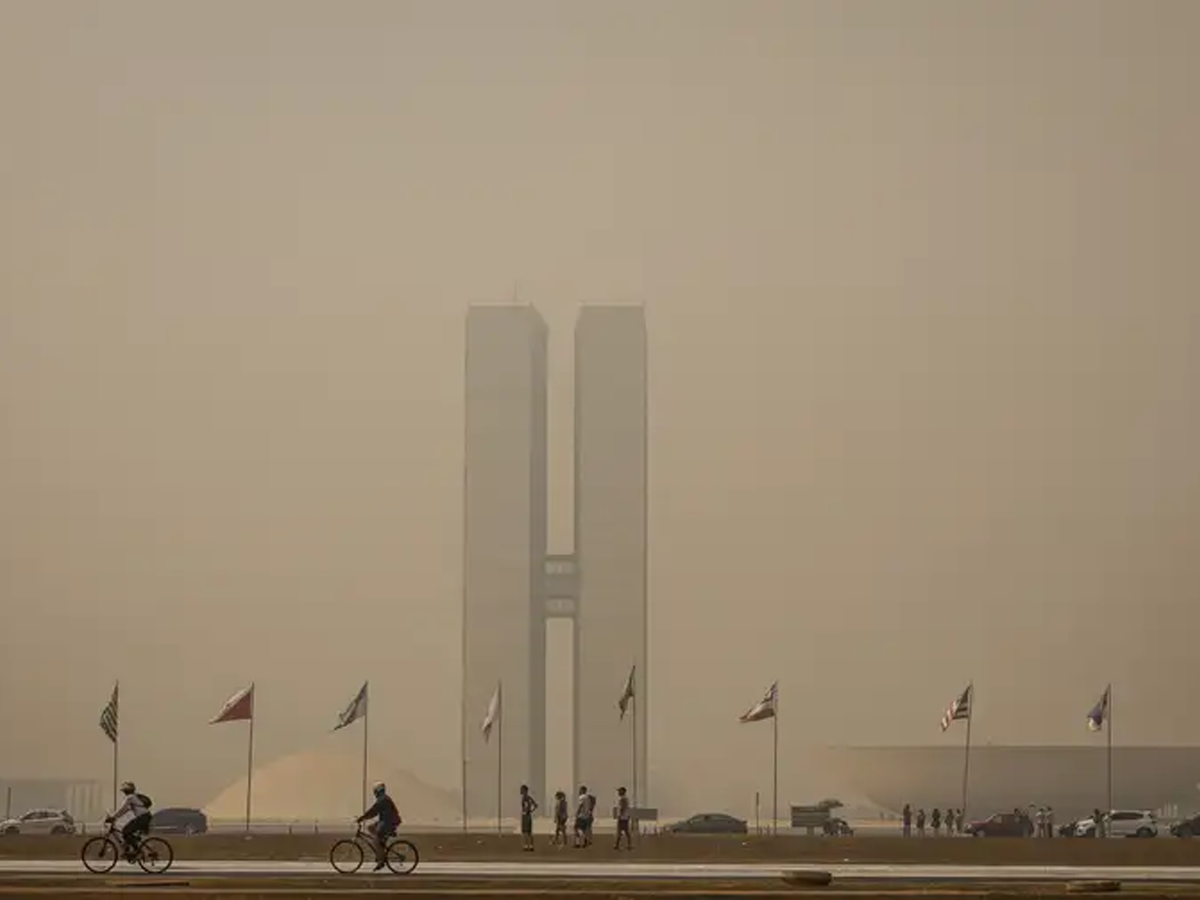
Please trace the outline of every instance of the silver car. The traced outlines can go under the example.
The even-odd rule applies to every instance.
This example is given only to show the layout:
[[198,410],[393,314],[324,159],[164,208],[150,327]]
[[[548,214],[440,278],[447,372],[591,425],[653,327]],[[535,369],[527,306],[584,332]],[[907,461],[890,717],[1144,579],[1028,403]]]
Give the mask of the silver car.
[[33,809],[18,817],[0,822],[0,834],[9,835],[23,834],[40,835],[70,835],[76,832],[75,822],[71,815],[64,810],[54,809]]

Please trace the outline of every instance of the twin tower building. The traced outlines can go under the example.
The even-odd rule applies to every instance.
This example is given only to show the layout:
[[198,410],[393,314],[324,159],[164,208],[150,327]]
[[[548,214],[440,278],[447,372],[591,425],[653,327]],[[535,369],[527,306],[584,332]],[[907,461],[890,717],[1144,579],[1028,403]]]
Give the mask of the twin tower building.
[[[532,305],[471,306],[467,315],[465,391],[463,711],[464,795],[470,816],[496,814],[499,773],[505,818],[518,813],[518,785],[527,783],[547,808],[552,791],[573,786],[546,784],[547,680],[570,678],[572,686],[573,779],[603,799],[622,784],[632,788],[635,760],[629,715],[621,722],[617,704],[632,666],[636,665],[637,784],[643,805],[646,792],[647,526],[647,334],[641,306],[584,305],[576,321],[574,355],[574,546],[551,554],[547,534],[547,325]],[[569,619],[574,636],[572,670],[547,673],[547,623],[553,618]],[[486,745],[479,724],[499,682],[502,686],[502,754],[497,754],[495,730]]]

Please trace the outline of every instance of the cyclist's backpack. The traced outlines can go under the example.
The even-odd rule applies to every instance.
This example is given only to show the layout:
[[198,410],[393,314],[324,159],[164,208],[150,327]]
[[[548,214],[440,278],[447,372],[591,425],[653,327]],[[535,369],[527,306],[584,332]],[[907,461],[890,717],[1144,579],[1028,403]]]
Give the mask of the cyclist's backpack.
[[138,797],[141,802],[148,810],[152,807],[153,803],[150,797],[143,793],[139,793]]

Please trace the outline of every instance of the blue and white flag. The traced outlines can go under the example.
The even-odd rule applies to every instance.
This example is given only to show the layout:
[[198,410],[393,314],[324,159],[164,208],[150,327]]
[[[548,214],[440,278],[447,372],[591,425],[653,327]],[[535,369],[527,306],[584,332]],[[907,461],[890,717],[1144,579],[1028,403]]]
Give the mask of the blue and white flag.
[[1089,731],[1096,732],[1103,730],[1108,718],[1111,695],[1111,685],[1106,687],[1102,696],[1089,713],[1087,720],[1087,726]]

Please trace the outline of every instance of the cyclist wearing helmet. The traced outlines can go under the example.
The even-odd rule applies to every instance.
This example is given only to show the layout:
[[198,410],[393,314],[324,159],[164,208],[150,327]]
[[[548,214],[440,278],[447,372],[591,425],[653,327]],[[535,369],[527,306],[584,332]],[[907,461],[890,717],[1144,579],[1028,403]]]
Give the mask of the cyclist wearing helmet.
[[401,819],[397,806],[387,793],[386,786],[380,781],[374,785],[373,792],[376,802],[355,821],[361,823],[370,819],[378,820],[368,826],[368,831],[376,853],[376,872],[385,867],[386,846],[388,839],[395,835]]
[[152,818],[150,811],[151,801],[146,795],[138,792],[134,783],[126,781],[121,786],[121,791],[126,797],[120,808],[104,820],[109,824],[125,819],[121,829],[121,835],[127,857],[133,857],[142,836],[149,834]]

